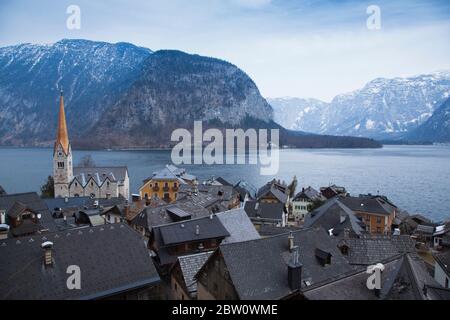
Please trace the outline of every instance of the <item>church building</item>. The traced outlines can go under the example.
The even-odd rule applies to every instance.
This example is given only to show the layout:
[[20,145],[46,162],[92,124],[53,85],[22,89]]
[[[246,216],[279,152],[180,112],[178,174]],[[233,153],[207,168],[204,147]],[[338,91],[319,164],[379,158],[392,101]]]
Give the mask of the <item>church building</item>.
[[128,170],[126,166],[116,167],[73,167],[72,150],[69,140],[65,114],[63,93],[61,90],[57,134],[54,147],[53,160],[53,167],[54,189],[55,197],[76,197],[89,196],[93,198],[107,198],[121,196],[129,200],[129,181]]

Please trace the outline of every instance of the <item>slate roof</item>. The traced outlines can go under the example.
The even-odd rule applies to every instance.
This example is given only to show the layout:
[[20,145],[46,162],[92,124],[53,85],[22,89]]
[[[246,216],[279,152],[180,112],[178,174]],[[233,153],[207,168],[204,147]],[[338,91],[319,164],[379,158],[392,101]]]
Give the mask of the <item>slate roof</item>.
[[435,297],[435,300],[450,300],[450,290],[449,288],[445,288],[438,286],[430,286],[426,285],[425,288],[427,295],[431,295],[431,296]]
[[433,235],[435,227],[433,226],[419,224],[418,226],[417,224],[416,232],[426,234]]
[[319,200],[325,200],[325,197],[322,196],[322,194],[313,188],[312,187],[308,187],[306,188],[300,192],[297,193],[293,199],[293,201],[300,201],[300,199],[306,199],[310,201]]
[[219,178],[215,178],[215,182],[216,181],[222,185],[227,186],[233,186],[232,184],[223,178],[221,177],[217,177]]
[[178,260],[186,287],[189,293],[192,294],[197,291],[197,281],[194,277],[207,260],[211,255],[213,251],[206,252],[178,257]]
[[427,271],[423,261],[415,254],[403,254],[382,262],[385,268],[381,275],[381,288],[379,297],[376,296],[374,291],[367,288],[366,283],[368,275],[365,268],[361,268],[356,272],[352,274],[346,275],[337,280],[332,281],[323,285],[304,290],[303,294],[307,299],[314,300],[376,300],[380,299],[393,300],[411,300],[442,299],[437,295],[429,290],[426,295],[423,291],[423,287],[429,285],[436,286],[437,284]]
[[232,186],[204,185],[193,186],[191,185],[180,185],[176,203],[185,202],[190,202],[207,209],[211,212],[214,213],[228,210],[232,206],[239,196]]
[[391,206],[389,203],[378,196],[361,196],[357,197],[349,196],[344,197],[340,197],[340,201],[349,208],[354,211],[365,212],[374,214],[387,215],[393,214],[395,207]]
[[275,226],[271,224],[261,224],[258,229],[258,233],[263,237],[285,234],[291,231],[297,231],[301,229],[301,227],[288,226],[282,227]]
[[[289,249],[288,233],[281,235],[249,241],[220,245],[220,250],[239,298],[243,300],[252,299],[279,299],[287,296],[293,292],[288,285],[288,274],[287,263],[291,257]],[[353,271],[353,267],[349,265],[337,248],[337,242],[332,238],[328,236],[325,230],[309,228],[293,232],[295,246],[299,245],[299,259],[303,266],[302,271],[303,287],[308,280],[311,285],[337,277],[342,274]],[[332,254],[331,265],[322,266],[315,256],[315,248],[319,248]]]
[[222,242],[223,244],[228,243],[238,242],[259,239],[260,237],[254,226],[248,217],[244,209],[242,208],[235,209],[215,214],[225,228],[229,233],[229,236],[225,238]]
[[5,209],[7,213],[11,209],[16,202],[20,202],[28,208],[32,210],[41,215],[39,223],[44,229],[48,229],[48,231],[56,231],[56,226],[45,202],[40,198],[36,192],[29,192],[27,193],[23,193],[9,194],[0,196],[0,209]]
[[56,209],[75,208],[84,208],[91,198],[89,197],[69,197],[67,198],[60,197],[56,198],[49,198],[43,199],[46,204],[48,208],[48,209],[52,211]]
[[155,226],[166,224],[170,223],[175,222],[169,213],[168,209],[176,207],[185,212],[190,214],[192,218],[202,217],[204,216],[208,216],[212,213],[210,211],[202,206],[192,202],[193,201],[187,201],[181,200],[174,203],[163,205],[165,206],[151,207],[147,207],[144,209],[133,218],[132,217],[131,223],[145,228],[150,230]]
[[[353,211],[343,204],[338,197],[336,197],[329,200],[321,206],[305,216],[304,227],[321,226],[327,230],[332,230],[334,235],[339,236],[343,236],[345,228],[354,234],[360,236],[365,230],[363,222],[356,217]],[[341,223],[341,216],[343,220]]]
[[20,193],[4,195],[0,196],[0,209],[5,209],[7,212],[17,201],[22,203],[31,209],[37,212],[42,214],[49,213],[48,208],[44,201],[40,198],[36,192],[29,192],[27,193]]
[[371,265],[404,253],[412,253],[416,252],[415,247],[415,241],[407,235],[401,235],[397,236],[373,236],[358,238],[346,238],[341,240],[339,244],[342,245],[344,244],[348,246],[348,255],[345,256],[351,264],[358,265]]
[[[188,220],[170,224],[158,226],[153,228],[155,235],[159,233],[159,239],[162,241],[158,244],[162,247],[170,246],[182,243],[196,241],[200,241],[209,239],[224,238],[230,235],[218,218],[214,215],[211,216]],[[198,230],[198,235],[195,231]]]
[[285,204],[287,200],[288,196],[277,188],[273,186],[268,186],[270,187],[267,187],[260,189],[257,195],[257,199],[259,199],[269,194],[270,193],[282,203]]
[[448,276],[450,277],[450,251],[443,251],[445,252],[437,253],[433,255],[436,261]]
[[115,167],[73,167],[73,176],[84,188],[92,177],[96,184],[100,186],[105,182],[107,178],[113,182],[117,182],[120,184],[124,182],[128,170],[126,166],[119,166]]
[[[149,254],[144,241],[137,233],[125,224],[112,224],[107,226],[91,227],[17,239],[0,240],[0,299],[31,299],[35,300],[50,299],[92,299],[104,297],[127,290],[157,283],[160,280]],[[68,275],[66,271],[69,265],[78,265],[81,270],[81,290],[69,290],[66,285]],[[53,266],[49,267],[43,266],[43,250],[40,245],[47,240],[53,242]]]
[[10,229],[13,236],[18,237],[29,234],[34,233],[40,230],[40,228],[39,224],[37,224],[29,220],[25,220],[18,226]]
[[187,174],[185,169],[176,167],[177,166],[171,165],[166,165],[164,168],[158,171],[153,172],[152,176],[145,179],[144,182],[145,183],[151,180],[177,180],[180,184],[184,184],[188,182],[186,181],[191,181],[196,180],[196,176],[189,174]]
[[28,210],[35,211],[33,210],[23,203],[19,201],[16,201],[6,212],[7,215],[12,218],[17,218],[17,216],[24,212],[24,211],[28,209]]
[[429,294],[425,295],[423,289],[425,285],[440,286],[429,273],[423,260],[416,253],[411,253],[409,254],[403,254],[397,266],[398,267],[397,272],[394,271],[388,278],[381,291],[381,298],[385,299],[402,300],[400,299],[409,300],[440,299]]
[[285,205],[282,203],[271,203],[259,202],[256,200],[250,200],[245,203],[244,207],[245,211],[249,217],[254,219],[259,218],[269,220],[280,221],[282,220],[282,216],[285,211]]

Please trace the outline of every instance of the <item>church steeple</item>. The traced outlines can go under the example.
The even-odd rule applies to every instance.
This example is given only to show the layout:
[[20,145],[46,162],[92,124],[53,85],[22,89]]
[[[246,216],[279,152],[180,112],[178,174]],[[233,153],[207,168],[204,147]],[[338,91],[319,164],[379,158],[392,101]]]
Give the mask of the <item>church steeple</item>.
[[61,88],[60,95],[59,113],[58,122],[57,135],[54,150],[56,151],[57,147],[60,145],[66,155],[69,153],[69,141],[66,121],[64,105],[64,100],[63,91]]
[[72,153],[68,135],[65,115],[63,91],[61,90],[60,98],[58,122],[57,134],[54,147],[53,162],[53,169],[54,187],[55,197],[67,197],[70,195],[69,190],[69,185],[73,179]]

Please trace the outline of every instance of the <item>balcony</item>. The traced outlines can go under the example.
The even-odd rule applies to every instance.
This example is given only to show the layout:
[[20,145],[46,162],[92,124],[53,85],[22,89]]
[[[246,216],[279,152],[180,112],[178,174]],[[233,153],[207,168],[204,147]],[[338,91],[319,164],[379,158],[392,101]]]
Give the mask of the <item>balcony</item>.
[[168,192],[170,190],[169,186],[164,186],[163,189],[164,192]]
[[151,189],[156,192],[160,190],[159,186],[155,186]]
[[174,186],[170,189],[172,189],[172,191],[176,192],[180,189],[179,188],[178,186]]

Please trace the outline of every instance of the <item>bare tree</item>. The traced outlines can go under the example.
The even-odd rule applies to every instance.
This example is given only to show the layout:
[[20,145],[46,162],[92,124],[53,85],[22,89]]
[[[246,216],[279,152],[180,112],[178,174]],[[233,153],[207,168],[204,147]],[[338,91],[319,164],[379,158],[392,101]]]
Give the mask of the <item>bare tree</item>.
[[84,156],[83,156],[80,160],[78,164],[79,167],[95,167],[96,165],[91,155],[89,154]]

